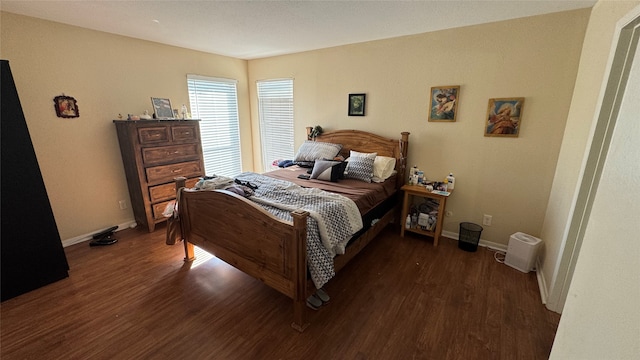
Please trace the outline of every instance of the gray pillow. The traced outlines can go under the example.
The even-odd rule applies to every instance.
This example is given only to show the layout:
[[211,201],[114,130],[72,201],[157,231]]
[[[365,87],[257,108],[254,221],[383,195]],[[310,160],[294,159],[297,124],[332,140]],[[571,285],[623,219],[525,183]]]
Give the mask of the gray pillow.
[[351,156],[349,160],[347,165],[345,178],[355,179],[364,181],[370,183],[373,176],[373,169],[374,165],[375,157],[358,156]]
[[309,162],[313,162],[317,160],[324,159],[332,159],[339,153],[343,145],[323,142],[311,141],[307,140],[301,145],[296,154],[294,160],[295,163]]
[[344,172],[344,167],[342,162],[337,161],[321,160],[317,160],[314,165],[310,178],[315,179],[336,182],[341,178],[341,172]]

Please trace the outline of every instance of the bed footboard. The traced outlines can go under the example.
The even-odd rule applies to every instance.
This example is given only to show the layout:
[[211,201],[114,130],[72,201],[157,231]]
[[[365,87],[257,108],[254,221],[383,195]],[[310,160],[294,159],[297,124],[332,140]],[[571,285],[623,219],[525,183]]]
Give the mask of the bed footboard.
[[294,300],[294,321],[292,325],[296,330],[301,331],[308,325],[305,320],[305,309],[307,282],[306,273],[307,269],[306,252],[306,227],[308,211],[292,211],[293,224],[279,219],[269,213],[257,205],[241,196],[225,190],[205,191],[196,191],[188,189],[181,189],[179,199],[180,218],[185,250],[185,261],[194,260],[193,245],[197,246],[242,271],[260,280],[269,286]]

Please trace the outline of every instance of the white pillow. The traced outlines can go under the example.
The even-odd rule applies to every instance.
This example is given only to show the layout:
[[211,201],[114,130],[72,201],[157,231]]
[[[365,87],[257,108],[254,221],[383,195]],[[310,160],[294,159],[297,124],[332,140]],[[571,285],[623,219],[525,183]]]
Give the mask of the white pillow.
[[[388,178],[386,179],[382,179],[375,176],[373,176],[371,180],[375,183],[381,183],[385,182]],[[393,170],[391,176],[398,174],[396,170]]]
[[391,157],[381,156],[376,156],[374,162],[373,176],[383,181],[392,176],[396,163],[396,159]]

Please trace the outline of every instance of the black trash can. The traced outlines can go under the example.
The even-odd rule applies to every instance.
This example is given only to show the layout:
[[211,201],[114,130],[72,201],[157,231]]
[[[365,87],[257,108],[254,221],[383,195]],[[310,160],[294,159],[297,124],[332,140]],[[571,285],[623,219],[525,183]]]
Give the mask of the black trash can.
[[477,248],[483,228],[479,225],[473,223],[467,222],[461,222],[459,229],[459,236],[458,247],[463,250],[471,252],[476,252]]

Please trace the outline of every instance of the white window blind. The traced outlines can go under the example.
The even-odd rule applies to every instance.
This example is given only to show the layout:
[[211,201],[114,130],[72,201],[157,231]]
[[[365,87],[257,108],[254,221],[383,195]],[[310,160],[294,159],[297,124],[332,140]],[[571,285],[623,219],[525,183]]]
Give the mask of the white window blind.
[[266,80],[257,82],[257,88],[259,108],[260,129],[262,149],[262,158],[264,171],[271,170],[273,161],[279,159],[287,159],[292,160],[294,156],[293,105],[293,79],[279,79],[277,80]]
[[192,75],[187,75],[189,98],[193,118],[200,119],[200,128],[206,175],[222,175],[232,177],[241,172],[241,161],[239,127],[238,107],[237,102],[237,88],[235,80],[214,78]]

